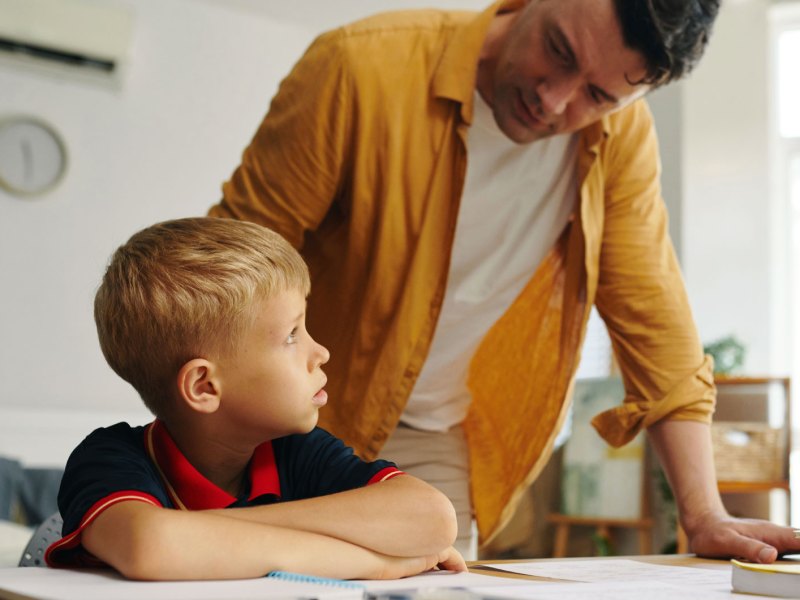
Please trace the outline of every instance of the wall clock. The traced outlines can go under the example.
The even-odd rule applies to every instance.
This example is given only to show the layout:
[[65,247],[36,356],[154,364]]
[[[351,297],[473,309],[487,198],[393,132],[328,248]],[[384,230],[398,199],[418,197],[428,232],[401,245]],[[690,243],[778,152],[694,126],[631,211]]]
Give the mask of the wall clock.
[[67,166],[67,150],[64,141],[54,128],[38,118],[27,116],[12,116],[0,119],[0,187],[16,196],[29,197],[43,194],[55,187],[65,174]]

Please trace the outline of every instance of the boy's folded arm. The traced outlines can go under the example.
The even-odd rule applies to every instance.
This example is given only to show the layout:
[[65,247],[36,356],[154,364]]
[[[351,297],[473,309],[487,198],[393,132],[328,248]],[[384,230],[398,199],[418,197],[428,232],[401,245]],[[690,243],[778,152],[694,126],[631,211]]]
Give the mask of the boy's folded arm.
[[276,525],[334,537],[385,554],[396,556],[417,556],[439,552],[453,543],[457,534],[457,523],[454,508],[446,496],[428,484],[410,475],[402,475],[382,482],[334,494],[301,500],[253,507],[226,509],[212,512],[227,517],[259,523]]
[[150,580],[213,579],[232,579],[260,577],[273,570],[295,571],[323,577],[350,578],[398,578],[428,570],[440,563],[452,569],[464,564],[454,549],[447,549],[424,556],[404,557],[387,556],[336,538],[306,531],[237,519],[224,518],[207,511],[182,511],[158,507],[136,501],[125,501],[109,507],[81,533],[84,548],[131,579]]

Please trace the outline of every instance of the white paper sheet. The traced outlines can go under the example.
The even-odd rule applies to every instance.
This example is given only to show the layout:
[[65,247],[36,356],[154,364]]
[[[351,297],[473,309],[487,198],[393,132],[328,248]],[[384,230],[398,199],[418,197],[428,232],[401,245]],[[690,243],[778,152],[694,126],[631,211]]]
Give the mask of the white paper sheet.
[[627,559],[603,559],[605,560],[567,561],[557,561],[512,563],[485,565],[500,570],[527,575],[579,582],[607,582],[654,581],[673,584],[694,589],[702,588],[706,590],[730,591],[731,571],[729,563],[720,569],[708,569],[691,567],[658,565]]
[[528,600],[718,600],[733,600],[730,592],[695,588],[651,581],[634,581],[616,582],[606,581],[599,583],[531,583],[523,587],[519,586],[503,588],[489,587],[470,587],[470,591],[484,598],[511,600],[521,599]]
[[[128,580],[111,570],[79,570],[32,568],[0,569],[0,598],[4,598],[3,590],[39,600],[140,600],[145,597],[149,600],[258,600],[302,598],[318,598],[322,600],[342,600],[361,597],[361,591],[265,578],[229,581],[141,582]],[[397,580],[377,581],[358,581],[370,592],[409,590],[421,591],[450,588],[465,588],[469,586],[501,588],[528,584],[527,580],[468,573],[455,573],[440,571]]]
[[156,582],[130,581],[110,570],[72,570],[28,567],[22,568],[0,569],[0,598],[8,598],[8,592],[40,600],[257,600],[311,598],[338,600],[361,598],[363,591],[287,581],[271,578],[264,578],[228,581]]
[[[472,591],[481,596],[493,598],[544,600],[715,600],[722,597],[732,598],[730,590],[730,569],[715,570],[655,565],[630,560],[612,559],[600,561],[550,561],[543,563],[518,563],[489,565],[502,570],[561,579],[594,579],[593,583],[544,582],[470,573],[433,572],[399,580],[359,582],[371,593],[414,590],[420,593],[420,597],[441,598],[436,592],[452,588]],[[137,600],[144,598],[151,600],[268,600],[278,598],[312,598],[339,600],[361,597],[358,591],[264,578],[230,581],[180,582],[138,582],[127,580],[109,569],[100,571],[33,568],[0,569],[0,598],[8,598],[7,591],[22,597],[49,600]]]
[[396,580],[361,580],[357,582],[364,585],[368,592],[394,591],[415,589],[421,591],[434,589],[449,588],[488,587],[498,588],[512,586],[524,586],[529,584],[530,580],[502,577],[472,573],[456,573],[448,571],[434,571],[419,575]]

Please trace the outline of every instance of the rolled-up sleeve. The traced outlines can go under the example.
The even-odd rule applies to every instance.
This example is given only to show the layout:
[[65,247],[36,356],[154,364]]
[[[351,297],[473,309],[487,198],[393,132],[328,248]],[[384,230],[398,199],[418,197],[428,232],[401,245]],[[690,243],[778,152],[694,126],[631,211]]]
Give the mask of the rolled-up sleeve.
[[665,418],[680,420],[693,420],[710,423],[715,404],[715,391],[712,370],[713,360],[707,355],[701,366],[693,373],[682,380],[662,398],[650,400],[627,394],[624,404],[599,414],[592,420],[592,424],[604,439],[612,446],[619,447],[631,441],[642,428],[646,428]]
[[607,326],[625,386],[624,405],[598,415],[592,422],[602,437],[615,447],[626,444],[641,430],[665,418],[710,422],[715,403],[712,359],[704,355],[692,315],[679,266],[668,233],[668,219],[659,184],[660,162],[652,117],[645,102],[638,102],[611,122],[611,134],[604,159],[607,173],[603,235],[600,254],[596,305]]

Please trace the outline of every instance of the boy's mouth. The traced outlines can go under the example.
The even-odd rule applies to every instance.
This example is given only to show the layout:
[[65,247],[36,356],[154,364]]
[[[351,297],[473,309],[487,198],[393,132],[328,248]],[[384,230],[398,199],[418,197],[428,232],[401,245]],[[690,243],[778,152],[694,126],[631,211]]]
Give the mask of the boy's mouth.
[[324,406],[327,403],[328,395],[324,388],[318,391],[313,397],[312,402],[315,406],[320,407]]

